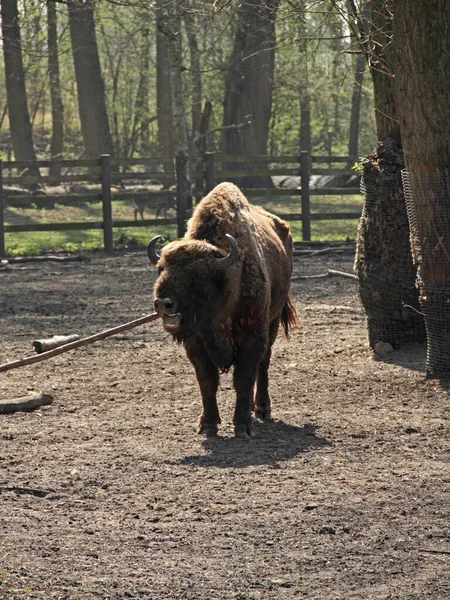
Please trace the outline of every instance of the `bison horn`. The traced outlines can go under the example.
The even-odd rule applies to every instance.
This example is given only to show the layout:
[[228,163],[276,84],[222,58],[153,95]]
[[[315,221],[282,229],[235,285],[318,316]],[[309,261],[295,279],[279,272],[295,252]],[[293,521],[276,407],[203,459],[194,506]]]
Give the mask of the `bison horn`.
[[238,247],[236,242],[234,238],[229,234],[225,234],[228,241],[230,247],[230,251],[228,255],[224,257],[220,258],[214,258],[214,265],[217,270],[224,270],[231,266],[236,260],[238,256]]
[[160,257],[156,251],[156,244],[161,238],[160,234],[157,236],[153,237],[148,244],[147,251],[148,257],[150,261],[153,265],[157,264],[160,258]]

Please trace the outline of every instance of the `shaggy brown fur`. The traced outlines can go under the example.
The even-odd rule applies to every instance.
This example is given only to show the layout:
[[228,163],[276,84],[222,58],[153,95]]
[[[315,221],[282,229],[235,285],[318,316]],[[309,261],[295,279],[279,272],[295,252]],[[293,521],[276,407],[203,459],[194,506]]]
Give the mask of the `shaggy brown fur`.
[[[160,275],[155,285],[155,305],[165,319],[166,327],[178,341],[184,344],[187,354],[194,366],[202,395],[204,409],[200,421],[200,431],[215,435],[220,418],[216,398],[220,370],[227,370],[234,365],[234,384],[237,396],[234,420],[236,435],[243,437],[252,437],[251,410],[263,419],[270,417],[270,400],[268,392],[268,370],[272,346],[281,321],[285,335],[297,322],[296,312],[288,294],[292,270],[292,239],[288,225],[284,221],[260,208],[250,205],[240,190],[232,183],[222,183],[203,199],[196,208],[184,238],[165,247],[158,263]],[[238,248],[238,259],[224,271],[215,269],[215,259],[230,252],[226,233],[234,237]],[[178,319],[176,328],[170,326],[169,319]],[[256,381],[257,387],[254,406],[253,389]]]

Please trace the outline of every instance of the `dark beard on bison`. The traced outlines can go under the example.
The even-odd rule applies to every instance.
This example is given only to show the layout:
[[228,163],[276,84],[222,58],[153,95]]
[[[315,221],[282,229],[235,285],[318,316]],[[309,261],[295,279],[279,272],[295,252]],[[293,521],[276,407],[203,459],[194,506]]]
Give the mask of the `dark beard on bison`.
[[166,331],[174,335],[180,332],[181,326],[182,317],[180,313],[177,313],[168,315],[167,314],[163,315],[163,326]]

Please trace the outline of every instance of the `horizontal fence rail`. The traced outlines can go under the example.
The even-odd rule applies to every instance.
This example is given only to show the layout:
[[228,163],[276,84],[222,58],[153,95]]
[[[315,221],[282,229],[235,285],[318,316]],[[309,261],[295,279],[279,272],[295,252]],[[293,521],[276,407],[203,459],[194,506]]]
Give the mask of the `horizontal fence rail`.
[[[361,211],[319,212],[311,211],[311,197],[333,195],[337,196],[360,195],[359,186],[314,188],[313,177],[358,177],[350,167],[357,160],[353,156],[311,156],[306,151],[297,156],[233,156],[211,153],[189,159],[159,158],[119,159],[104,155],[96,159],[19,161],[0,161],[0,256],[5,257],[5,234],[17,232],[86,230],[103,229],[103,244],[106,252],[113,252],[113,228],[150,227],[158,225],[178,225],[178,235],[183,235],[183,228],[192,209],[193,198],[198,201],[220,181],[235,180],[250,201],[263,206],[274,202],[280,207],[284,202],[295,203],[299,209],[291,212],[269,209],[283,219],[302,222],[302,238],[307,241],[311,239],[311,221],[358,219]],[[39,209],[60,205],[70,207],[81,203],[87,205],[102,203],[101,219],[67,222],[12,223],[5,220],[9,209],[32,206]],[[113,219],[113,202],[124,199],[134,205],[135,219]],[[292,188],[275,187],[272,183],[274,177],[297,177],[299,185]],[[184,189],[179,180],[181,169],[190,170],[191,190]],[[244,184],[250,177],[268,181],[267,187],[248,187]],[[51,186],[63,186],[64,190],[47,194],[38,191],[47,184]],[[156,218],[144,218],[145,209],[157,210]],[[329,166],[311,167],[316,164]],[[166,213],[159,219],[159,212]],[[181,215],[180,207],[185,207]],[[170,209],[173,216],[167,214]]]

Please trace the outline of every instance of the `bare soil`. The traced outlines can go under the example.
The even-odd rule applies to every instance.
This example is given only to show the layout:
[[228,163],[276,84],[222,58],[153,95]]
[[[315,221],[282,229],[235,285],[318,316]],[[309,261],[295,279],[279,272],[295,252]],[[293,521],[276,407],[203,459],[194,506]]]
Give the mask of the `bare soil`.
[[[274,421],[257,424],[257,437],[251,442],[234,439],[231,421],[234,401],[231,375],[222,376],[220,399],[222,422],[218,439],[206,439],[195,432],[201,403],[193,370],[181,348],[172,342],[156,322],[26,368],[0,374],[0,401],[39,391],[54,394],[54,404],[31,412],[0,416],[0,599],[175,599],[198,600],[361,599],[442,600],[450,598],[450,471],[449,450],[450,403],[446,384],[424,378],[425,347],[415,345],[376,360],[369,349],[364,318],[353,281],[341,278],[294,280],[292,290],[302,323],[288,342],[280,336],[275,345],[270,374]],[[111,255],[89,254],[83,262],[16,265],[0,274],[0,363],[31,354],[33,339],[72,333],[87,336],[151,312],[153,274],[142,251]],[[295,258],[295,276],[327,272],[328,268],[352,272],[352,257],[342,252]]]

